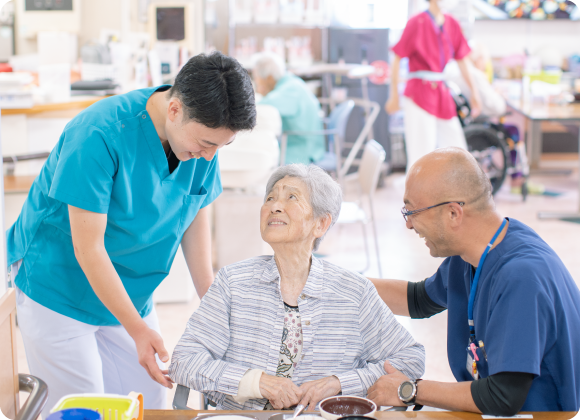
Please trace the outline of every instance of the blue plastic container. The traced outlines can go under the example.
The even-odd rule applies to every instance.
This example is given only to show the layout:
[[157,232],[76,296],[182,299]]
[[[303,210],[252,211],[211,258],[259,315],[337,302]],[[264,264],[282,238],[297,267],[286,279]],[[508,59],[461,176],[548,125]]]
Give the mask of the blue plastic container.
[[95,410],[78,408],[71,408],[57,411],[49,415],[46,420],[102,420],[101,414]]

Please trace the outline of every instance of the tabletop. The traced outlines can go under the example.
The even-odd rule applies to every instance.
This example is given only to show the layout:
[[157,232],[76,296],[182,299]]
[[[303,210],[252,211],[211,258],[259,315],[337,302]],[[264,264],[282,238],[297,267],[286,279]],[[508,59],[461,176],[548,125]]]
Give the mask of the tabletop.
[[61,111],[75,109],[83,109],[88,107],[98,101],[104,98],[104,96],[84,96],[80,97],[72,97],[70,101],[64,102],[59,102],[43,104],[37,104],[30,108],[16,109],[1,109],[1,115],[13,115],[22,114],[31,115],[55,111]]
[[22,175],[16,176],[4,175],[4,192],[8,194],[22,193],[26,193],[29,191],[32,184],[36,178],[36,175]]
[[[482,416],[479,414],[463,412],[435,411],[418,411],[420,412],[407,411],[389,412],[381,411],[376,413],[377,420],[398,419],[418,419],[449,420],[453,419],[458,420],[481,420]],[[208,411],[186,410],[144,410],[144,420],[190,420],[199,413],[226,414],[252,414],[252,411]],[[540,420],[569,420],[577,414],[573,412],[539,412],[529,413],[523,412],[519,414],[533,414],[533,419]],[[289,415],[293,412],[288,411]]]
[[510,108],[516,112],[521,114],[527,118],[534,120],[567,121],[580,121],[580,103],[574,103],[563,105],[552,104],[539,102],[519,101],[510,100],[506,102]]
[[325,73],[340,75],[355,79],[360,78],[367,77],[374,74],[375,70],[373,66],[369,65],[355,64],[346,63],[342,64],[336,63],[320,63],[307,66],[288,69],[297,76],[302,76],[322,74],[327,74]]

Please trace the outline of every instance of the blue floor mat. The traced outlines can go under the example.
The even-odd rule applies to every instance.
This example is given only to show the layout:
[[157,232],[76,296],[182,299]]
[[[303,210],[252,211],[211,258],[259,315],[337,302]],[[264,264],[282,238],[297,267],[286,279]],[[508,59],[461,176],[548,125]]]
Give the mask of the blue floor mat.
[[545,191],[544,191],[542,195],[546,196],[555,197],[562,195],[564,193],[560,192],[547,190]]

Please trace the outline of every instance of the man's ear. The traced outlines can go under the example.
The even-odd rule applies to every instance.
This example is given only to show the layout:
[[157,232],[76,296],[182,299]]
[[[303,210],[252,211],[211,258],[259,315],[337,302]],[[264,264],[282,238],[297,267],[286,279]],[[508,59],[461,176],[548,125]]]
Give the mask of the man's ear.
[[168,117],[172,122],[181,121],[183,112],[183,106],[180,100],[176,97],[171,97],[168,106],[167,114],[168,112]]
[[461,225],[464,214],[464,210],[462,206],[457,203],[451,203],[447,206],[449,206],[449,212],[448,210],[449,219],[453,227],[457,227],[457,226]]
[[317,225],[315,229],[314,235],[317,239],[318,238],[322,237],[328,230],[332,222],[332,218],[330,214],[326,214],[326,215],[322,217],[317,221]]

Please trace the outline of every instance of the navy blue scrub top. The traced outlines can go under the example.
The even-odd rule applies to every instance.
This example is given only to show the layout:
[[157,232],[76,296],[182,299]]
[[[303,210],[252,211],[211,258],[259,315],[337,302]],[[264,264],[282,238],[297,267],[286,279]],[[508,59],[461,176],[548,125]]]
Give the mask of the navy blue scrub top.
[[[580,291],[565,266],[553,250],[529,227],[514,219],[509,219],[508,231],[500,244],[490,251],[483,266],[474,305],[474,319],[476,339],[483,340],[488,359],[487,364],[481,350],[477,350],[480,361],[477,366],[481,378],[501,372],[523,372],[535,375],[532,385],[522,411],[578,411],[580,402]],[[458,381],[473,380],[466,368],[469,333],[467,312],[472,266],[456,256],[447,258],[442,264],[435,275],[426,280],[426,290],[430,298],[438,304],[448,308],[448,358],[453,373]]]
[[85,323],[96,325],[120,325],[117,320],[97,297],[75,257],[70,228],[68,205],[107,215],[105,248],[131,300],[142,317],[151,312],[153,291],[168,274],[182,237],[200,209],[211,203],[222,191],[217,155],[209,162],[202,158],[181,162],[171,174],[164,149],[146,108],[148,98],[160,87],[138,90],[104,99],[80,113],[69,123],[32,186],[19,218],[7,232],[8,264],[24,260],[14,283],[31,299],[54,311]]

